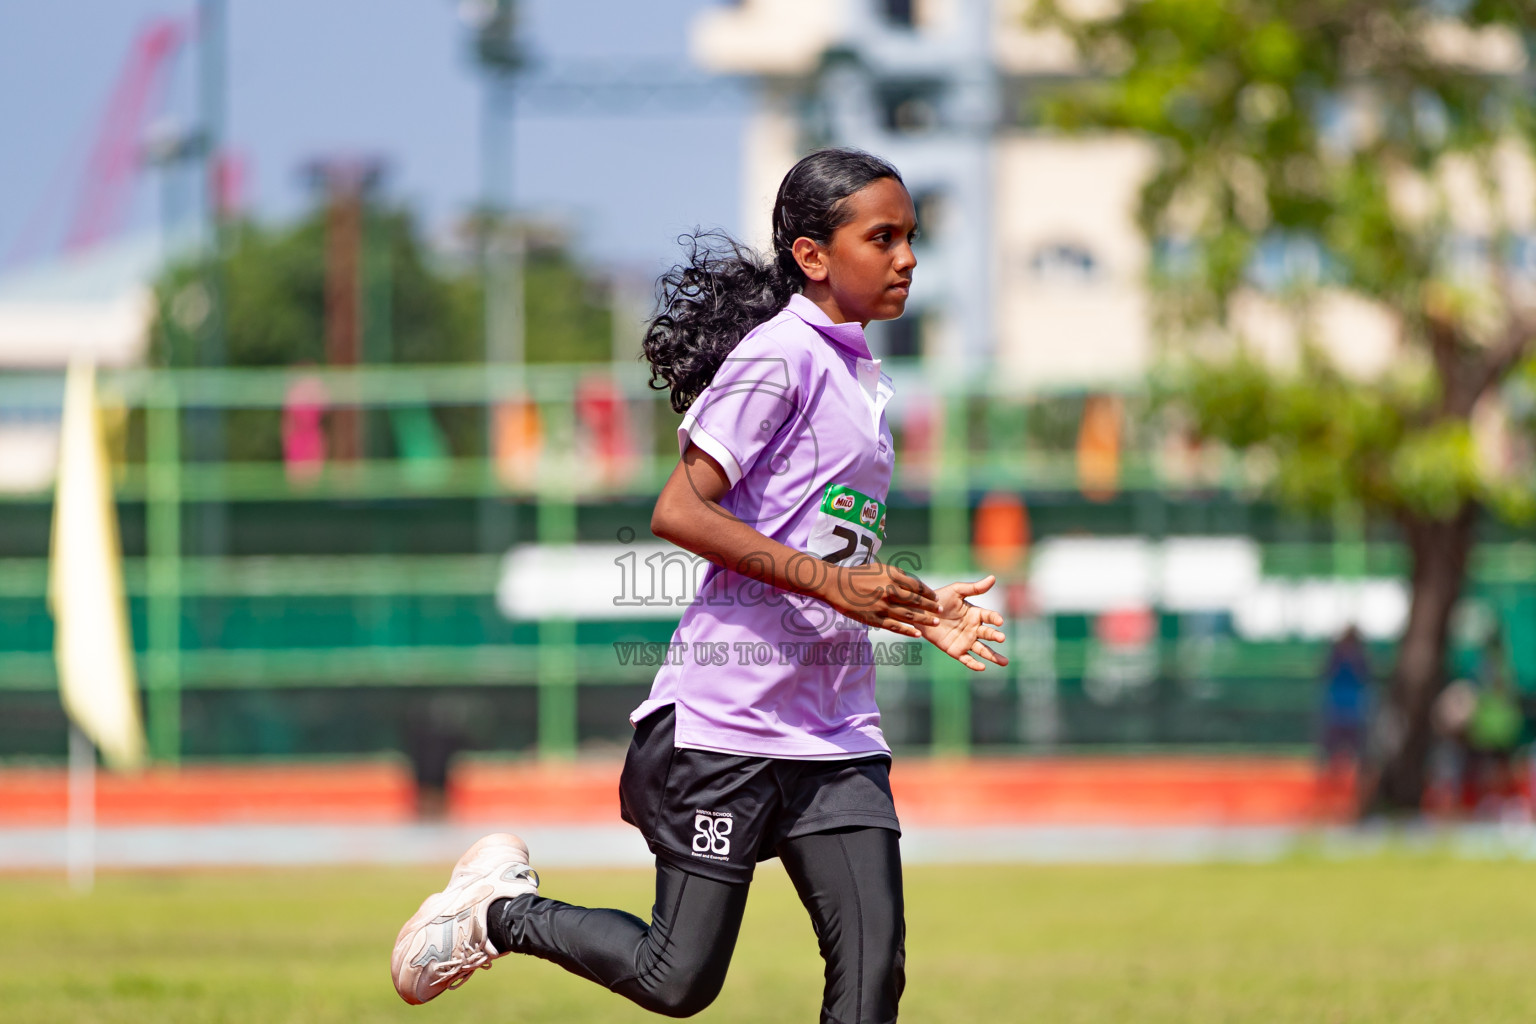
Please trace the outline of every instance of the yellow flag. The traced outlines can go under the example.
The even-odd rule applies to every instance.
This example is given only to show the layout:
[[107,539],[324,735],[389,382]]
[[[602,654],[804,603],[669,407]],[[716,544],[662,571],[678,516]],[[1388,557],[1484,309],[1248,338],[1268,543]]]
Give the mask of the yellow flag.
[[94,743],[110,766],[124,768],[143,764],[145,745],[122,577],[120,541],[100,411],[96,402],[94,366],[84,361],[71,361],[66,380],[52,531],[48,600],[55,624],[55,652],[62,702],[71,719]]

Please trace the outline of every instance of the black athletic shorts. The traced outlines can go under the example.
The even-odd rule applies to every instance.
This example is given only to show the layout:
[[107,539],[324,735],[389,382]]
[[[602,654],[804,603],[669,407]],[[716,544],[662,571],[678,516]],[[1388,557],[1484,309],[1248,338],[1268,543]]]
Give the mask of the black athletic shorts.
[[621,816],[639,829],[657,858],[697,875],[731,883],[751,881],[756,862],[776,857],[776,847],[786,839],[846,827],[878,827],[900,832],[889,782],[890,757],[884,756],[830,760],[800,760],[727,754],[674,747],[675,710],[670,705],[646,717],[636,727],[620,780]]

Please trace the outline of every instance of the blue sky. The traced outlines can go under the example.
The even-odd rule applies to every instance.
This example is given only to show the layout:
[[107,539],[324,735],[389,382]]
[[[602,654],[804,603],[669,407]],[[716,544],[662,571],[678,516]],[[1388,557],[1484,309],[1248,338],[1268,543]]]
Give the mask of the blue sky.
[[[290,219],[313,202],[298,168],[318,155],[382,154],[390,163],[389,195],[415,208],[434,226],[443,226],[473,203],[480,189],[480,86],[468,54],[468,33],[454,0],[229,0],[227,140],[246,162],[245,206],[262,219]],[[673,237],[697,224],[736,230],[742,102],[726,102],[669,112],[654,104],[617,114],[572,113],[562,106],[523,102],[515,116],[513,193],[518,206],[568,221],[584,254],[591,260],[653,269],[675,253]],[[2,0],[0,18],[0,262],[12,257],[41,203],[52,237],[62,235],[97,126],[139,27],[150,17],[190,13],[194,0],[101,0],[70,4],[32,4]],[[688,22],[708,0],[524,0],[525,35],[532,53],[554,65],[685,65]],[[152,174],[141,174],[127,214],[128,228],[151,229],[157,224],[159,190]],[[184,53],[176,63],[167,103],[171,111],[191,112],[194,62]]]

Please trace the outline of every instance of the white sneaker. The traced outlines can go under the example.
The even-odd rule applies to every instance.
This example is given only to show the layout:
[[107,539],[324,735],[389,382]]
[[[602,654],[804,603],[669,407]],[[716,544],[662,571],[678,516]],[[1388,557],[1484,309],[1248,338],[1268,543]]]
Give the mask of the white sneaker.
[[465,983],[476,970],[487,967],[507,951],[497,951],[488,938],[487,911],[493,901],[537,892],[538,875],[528,864],[528,848],[522,839],[508,832],[487,835],[472,845],[455,865],[447,888],[428,897],[400,930],[392,952],[391,967],[395,988],[407,1003],[420,1004]]

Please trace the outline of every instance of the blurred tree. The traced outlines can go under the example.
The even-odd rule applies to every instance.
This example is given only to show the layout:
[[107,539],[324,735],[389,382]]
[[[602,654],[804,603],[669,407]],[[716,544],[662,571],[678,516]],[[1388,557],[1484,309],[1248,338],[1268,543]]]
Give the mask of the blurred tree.
[[[291,226],[273,228],[248,221],[232,226],[225,273],[228,291],[227,360],[232,366],[281,366],[325,362],[325,213],[320,211]],[[382,354],[392,361],[452,363],[479,359],[480,343],[472,309],[465,309],[473,281],[435,272],[427,265],[416,225],[408,213],[397,210],[370,210],[367,232],[365,268],[388,267],[390,352]],[[191,349],[196,325],[206,310],[195,265],[172,267],[157,285],[158,311],[152,336],[152,359],[157,365],[190,366],[198,364]]]
[[[1431,706],[1445,683],[1449,619],[1463,586],[1478,517],[1485,510],[1520,521],[1533,512],[1531,465],[1511,455],[1509,426],[1530,404],[1536,315],[1532,225],[1536,108],[1526,75],[1536,5],[1526,0],[1242,0],[1135,0],[1109,5],[1037,0],[1035,24],[1064,31],[1077,43],[1087,76],[1044,101],[1049,122],[1070,130],[1129,130],[1150,138],[1155,156],[1138,217],[1151,246],[1157,332],[1167,342],[1166,394],[1192,413],[1203,435],[1261,455],[1281,495],[1310,510],[1389,517],[1398,524],[1411,555],[1411,609],[1376,734],[1381,742],[1361,780],[1361,808],[1418,808],[1425,781]],[[1351,339],[1328,337],[1317,327],[1321,305],[1344,296],[1365,300],[1391,319],[1400,345],[1389,367],[1361,377],[1336,361]],[[1257,297],[1290,326],[1301,353],[1290,367],[1260,356],[1243,308]]]
[[[363,328],[367,358],[396,363],[463,363],[483,360],[484,303],[478,269],[432,258],[409,211],[376,208],[368,210],[363,259]],[[286,366],[325,363],[325,213],[322,209],[291,226],[271,227],[248,221],[231,226],[225,266],[227,359],[231,366]],[[577,264],[559,238],[547,231],[533,239],[526,267],[527,360],[532,363],[607,361],[611,350],[611,309],[601,286]],[[151,332],[151,360],[156,366],[198,366],[193,349],[200,324],[211,309],[196,264],[170,267],[156,285],[157,308]],[[281,456],[279,417],[269,410],[232,410],[228,435],[232,459],[275,459]],[[483,454],[485,433],[479,410],[436,410],[456,455]]]
[[585,274],[563,246],[545,243],[531,245],[525,265],[526,339],[524,358],[529,363],[587,362],[608,362],[613,352],[612,303],[605,285]]

